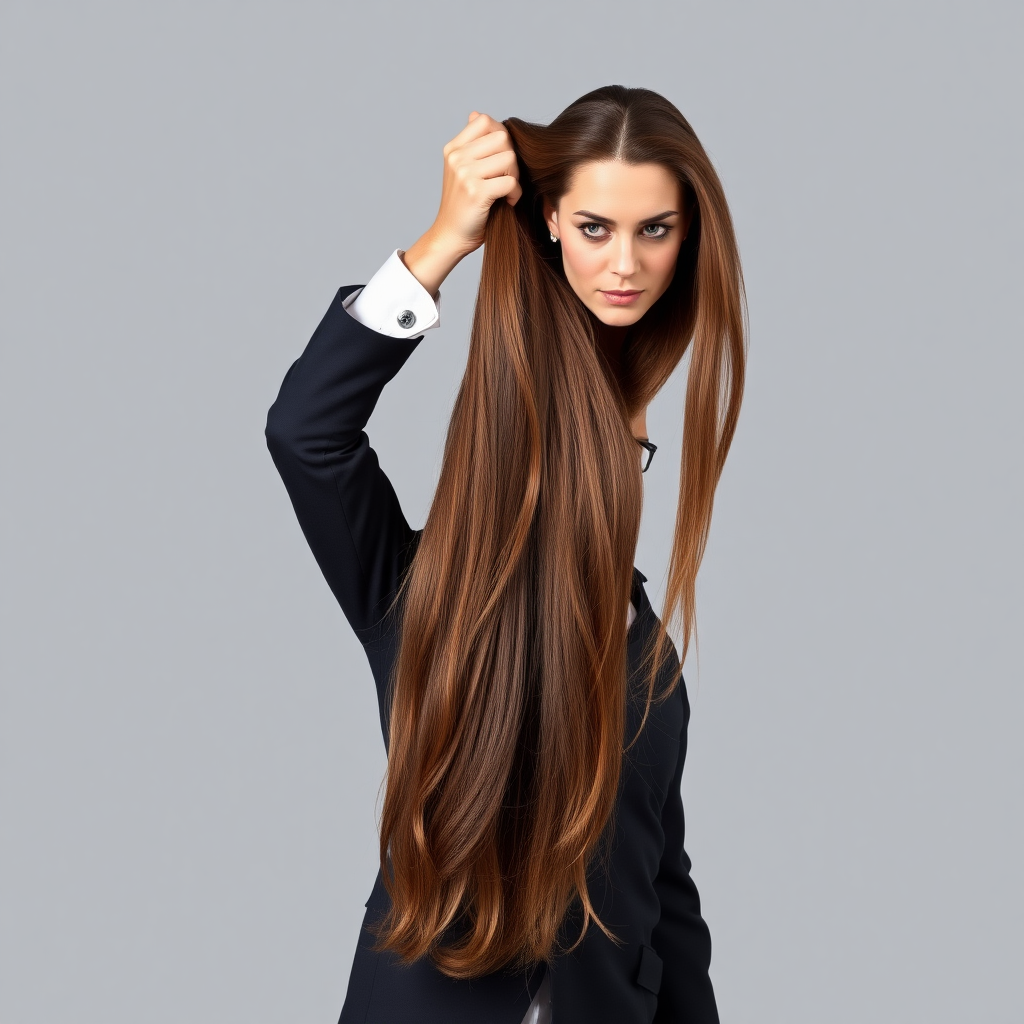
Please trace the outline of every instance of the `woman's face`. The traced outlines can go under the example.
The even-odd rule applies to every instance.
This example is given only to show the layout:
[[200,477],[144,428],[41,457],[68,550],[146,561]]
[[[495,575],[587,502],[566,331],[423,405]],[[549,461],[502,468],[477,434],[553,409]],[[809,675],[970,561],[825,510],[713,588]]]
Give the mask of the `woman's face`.
[[678,253],[688,227],[680,183],[666,167],[655,163],[629,164],[615,159],[581,164],[576,170],[569,189],[554,209],[546,201],[544,212],[548,227],[559,240],[566,278],[578,297],[604,325],[623,327],[636,323],[667,289],[674,275]]

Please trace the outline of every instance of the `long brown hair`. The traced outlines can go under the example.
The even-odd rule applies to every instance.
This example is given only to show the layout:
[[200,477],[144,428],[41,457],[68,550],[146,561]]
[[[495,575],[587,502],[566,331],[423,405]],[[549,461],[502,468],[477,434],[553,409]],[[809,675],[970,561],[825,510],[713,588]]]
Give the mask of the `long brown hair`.
[[[731,219],[718,176],[688,122],[670,102],[650,90],[609,85],[579,98],[547,126],[510,118],[505,122],[518,158],[523,196],[514,207],[497,200],[489,215],[467,366],[453,409],[436,492],[416,552],[395,601],[405,601],[392,689],[387,781],[380,831],[381,866],[392,907],[378,928],[378,945],[409,961],[428,954],[443,972],[459,979],[549,958],[559,949],[559,928],[571,904],[582,911],[581,939],[591,921],[606,932],[588,897],[587,874],[613,810],[625,745],[627,611],[642,510],[642,477],[630,420],[651,400],[690,349],[678,508],[663,619],[645,651],[649,709],[658,673],[673,646],[665,641],[670,613],[682,617],[684,660],[695,622],[695,580],[709,530],[714,494],[735,429],[743,389],[745,349],[741,269]],[[596,343],[594,319],[569,286],[543,220],[542,199],[558,204],[580,163],[609,159],[664,165],[678,177],[692,218],[671,286],[628,334],[620,366],[613,366]]]

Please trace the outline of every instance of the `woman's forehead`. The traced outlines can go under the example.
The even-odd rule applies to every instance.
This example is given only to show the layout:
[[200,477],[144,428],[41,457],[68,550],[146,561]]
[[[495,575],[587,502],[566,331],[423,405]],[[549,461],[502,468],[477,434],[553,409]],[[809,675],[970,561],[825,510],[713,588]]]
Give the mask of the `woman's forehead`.
[[568,190],[559,203],[562,216],[577,214],[581,216],[593,215],[618,222],[640,221],[660,216],[665,212],[682,212],[682,191],[675,175],[665,166],[655,163],[631,164],[618,160],[584,162],[575,169]]

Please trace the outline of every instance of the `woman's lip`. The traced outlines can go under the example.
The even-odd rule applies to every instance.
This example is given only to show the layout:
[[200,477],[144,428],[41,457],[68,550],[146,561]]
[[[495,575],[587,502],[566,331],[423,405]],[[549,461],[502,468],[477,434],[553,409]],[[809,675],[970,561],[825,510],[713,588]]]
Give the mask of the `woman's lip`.
[[643,290],[602,290],[602,294],[606,296],[609,302],[618,305],[623,305],[628,304],[641,294]]

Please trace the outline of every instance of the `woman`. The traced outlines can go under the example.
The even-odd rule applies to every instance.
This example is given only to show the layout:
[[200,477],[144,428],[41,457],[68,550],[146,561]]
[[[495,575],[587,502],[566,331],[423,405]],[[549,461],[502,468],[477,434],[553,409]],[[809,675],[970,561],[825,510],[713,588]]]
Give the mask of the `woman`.
[[[381,868],[367,907],[341,1021],[594,1024],[719,1019],[709,977],[710,941],[684,849],[681,783],[689,708],[676,649],[643,589],[646,577],[632,565],[640,526],[643,472],[655,447],[646,438],[646,406],[690,349],[679,502],[664,615],[681,614],[684,659],[694,626],[694,588],[717,484],[738,418],[745,360],[741,274],[732,225],[719,180],[690,126],[670,102],[648,90],[611,86],[588,93],[546,126],[476,114],[446,148],[441,205],[433,226],[404,254],[398,250],[365,288],[343,286],[284,383],[268,417],[267,440],[310,546],[368,656],[377,687],[389,765],[380,836]],[[483,244],[484,255],[467,367],[451,418],[437,491],[423,530],[411,530],[363,430],[382,390],[437,322],[441,283],[460,259]]]

